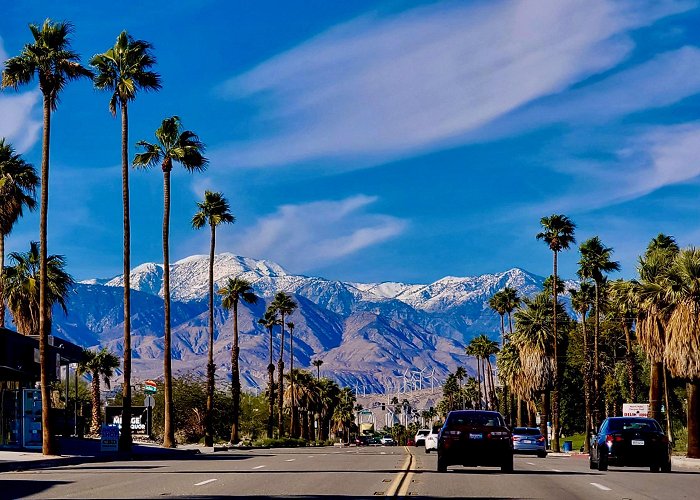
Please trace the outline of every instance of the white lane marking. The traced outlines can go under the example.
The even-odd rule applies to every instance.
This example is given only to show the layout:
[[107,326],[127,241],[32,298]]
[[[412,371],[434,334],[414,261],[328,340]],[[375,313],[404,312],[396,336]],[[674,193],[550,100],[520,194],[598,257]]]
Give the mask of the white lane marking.
[[253,469],[259,469],[265,467],[265,465],[261,465],[257,466],[252,468]]
[[206,484],[217,481],[217,479],[211,479],[203,481],[196,483],[193,485],[198,486],[205,485]]
[[557,472],[562,472],[562,470],[556,469],[551,469],[552,471]]
[[591,482],[590,484],[599,489],[605,491],[611,491],[611,488],[609,488],[605,486],[598,483]]
[[296,460],[293,458],[292,459],[288,459],[284,460],[287,462],[291,462]]
[[525,462],[529,465],[533,465],[534,467],[535,464],[531,462]]
[[314,456],[312,455],[310,456],[307,457],[309,458],[314,458]]
[[387,453],[382,451],[382,452],[379,454],[384,455]]

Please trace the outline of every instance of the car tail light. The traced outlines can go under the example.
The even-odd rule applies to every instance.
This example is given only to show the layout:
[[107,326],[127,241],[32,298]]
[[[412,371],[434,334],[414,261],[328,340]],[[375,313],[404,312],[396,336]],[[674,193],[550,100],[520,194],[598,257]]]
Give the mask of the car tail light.
[[512,436],[512,439],[515,443],[515,441],[519,441],[521,439],[520,436]]
[[608,446],[611,446],[613,442],[622,442],[624,439],[621,435],[617,434],[610,434],[606,435],[606,442]]
[[537,438],[537,441],[540,442],[544,442],[545,440],[544,436],[541,436]]

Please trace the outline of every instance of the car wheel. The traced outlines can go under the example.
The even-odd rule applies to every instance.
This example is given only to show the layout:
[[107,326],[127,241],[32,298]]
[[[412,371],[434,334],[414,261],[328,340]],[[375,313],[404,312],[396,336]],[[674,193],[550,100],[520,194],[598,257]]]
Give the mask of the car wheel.
[[442,473],[447,472],[447,464],[444,459],[442,459],[438,454],[437,465],[437,472]]
[[597,468],[597,463],[593,461],[592,457],[590,455],[589,458],[589,468],[592,470],[596,470]]
[[661,467],[661,471],[665,473],[670,473],[672,469],[671,461],[670,457],[667,462],[663,465]]
[[654,464],[650,466],[650,472],[654,473],[658,473],[660,469],[659,465],[658,464]]
[[606,471],[608,470],[608,466],[607,457],[604,453],[599,456],[598,464],[597,462],[597,467],[599,471]]
[[426,448],[425,451],[426,454],[429,454],[430,453],[430,449]]
[[513,462],[513,457],[511,454],[508,458],[507,456],[501,466],[501,471],[504,472],[512,472],[514,467]]
[[541,452],[538,452],[537,456],[539,457],[537,458],[546,458],[547,454],[546,450]]

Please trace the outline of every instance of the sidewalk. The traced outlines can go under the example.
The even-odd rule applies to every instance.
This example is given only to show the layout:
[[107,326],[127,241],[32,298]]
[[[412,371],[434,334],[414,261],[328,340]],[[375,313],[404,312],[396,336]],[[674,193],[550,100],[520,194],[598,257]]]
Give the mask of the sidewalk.
[[[672,458],[672,469],[679,468],[700,470],[700,459],[688,458],[684,456],[674,455]],[[569,456],[580,457],[588,457],[588,453],[578,452],[548,452],[548,457],[565,457]]]
[[11,451],[5,450],[0,450],[0,473],[3,472],[54,467],[94,462],[104,462],[118,460],[186,459],[200,453],[200,448],[188,447],[172,449],[164,448],[157,445],[140,443],[132,445],[132,455],[120,453],[101,453],[100,448],[100,440],[94,439],[59,438],[59,448],[60,456],[43,456],[39,450],[35,452],[24,450]]

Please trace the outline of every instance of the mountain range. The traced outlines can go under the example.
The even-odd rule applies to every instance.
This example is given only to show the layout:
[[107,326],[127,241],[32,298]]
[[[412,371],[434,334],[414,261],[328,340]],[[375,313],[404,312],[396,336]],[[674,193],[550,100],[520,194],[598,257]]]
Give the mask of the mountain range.
[[[506,286],[516,288],[521,295],[531,295],[542,289],[543,278],[517,268],[500,273],[469,277],[445,277],[431,284],[379,283],[355,283],[291,274],[276,263],[223,253],[215,257],[214,271],[215,287],[220,287],[230,277],[242,277],[250,281],[259,300],[256,304],[240,304],[239,309],[242,386],[252,389],[265,388],[269,358],[269,334],[257,321],[276,292],[284,291],[293,295],[298,307],[287,320],[294,323],[294,366],[308,369],[314,359],[323,360],[322,374],[333,378],[343,385],[357,386],[364,391],[394,390],[406,374],[414,379],[440,381],[460,364],[473,373],[473,362],[464,355],[464,347],[474,336],[484,333],[495,339],[499,338],[500,317],[488,307],[489,297]],[[204,374],[208,347],[207,326],[208,256],[194,255],[171,264],[172,330],[173,371]],[[68,315],[57,309],[54,313],[53,329],[55,334],[85,347],[106,347],[121,356],[123,348],[123,276],[110,279],[93,279],[77,283],[67,302]],[[131,270],[133,355],[134,379],[157,378],[162,375],[163,336],[163,266],[147,262]],[[215,298],[215,359],[218,383],[230,381],[232,326],[232,313],[222,308],[218,294]],[[279,352],[280,335],[277,328],[274,340],[275,363]],[[289,335],[287,331],[284,364],[289,367]]]

